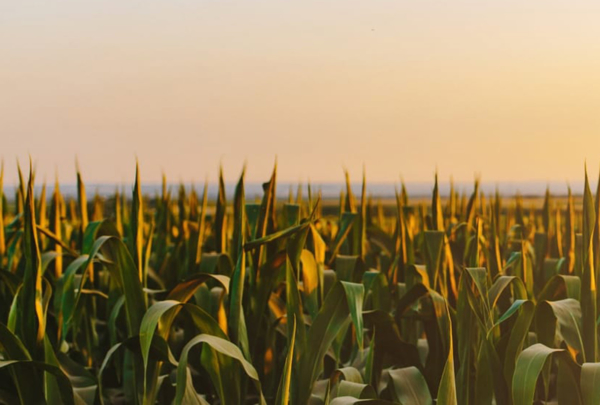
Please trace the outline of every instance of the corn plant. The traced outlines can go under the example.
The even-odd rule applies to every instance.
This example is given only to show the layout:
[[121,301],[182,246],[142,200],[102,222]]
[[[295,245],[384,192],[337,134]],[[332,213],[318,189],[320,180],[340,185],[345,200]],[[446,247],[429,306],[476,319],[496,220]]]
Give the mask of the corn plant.
[[598,284],[600,262],[600,182],[594,199],[586,172],[583,196],[552,197],[548,190],[541,206],[527,206],[521,196],[484,195],[476,179],[471,197],[459,194],[451,183],[449,195],[442,197],[436,174],[431,200],[411,199],[403,183],[392,205],[369,195],[365,173],[357,199],[347,172],[339,200],[322,199],[309,184],[307,199],[300,188],[285,201],[277,198],[277,167],[263,187],[263,195],[255,201],[246,201],[244,167],[232,195],[227,195],[223,173],[219,172],[217,197],[211,200],[206,182],[201,194],[182,185],[172,191],[165,177],[159,195],[143,195],[141,173],[136,165],[133,190],[116,190],[114,195],[87,198],[84,175],[77,164],[77,196],[73,198],[62,196],[58,178],[48,198],[45,185],[37,196],[34,171],[30,164],[28,180],[20,169],[14,198],[3,193],[3,164],[0,170],[0,403],[11,404],[327,404],[514,404],[550,403],[591,405],[600,403],[600,354],[598,350]]

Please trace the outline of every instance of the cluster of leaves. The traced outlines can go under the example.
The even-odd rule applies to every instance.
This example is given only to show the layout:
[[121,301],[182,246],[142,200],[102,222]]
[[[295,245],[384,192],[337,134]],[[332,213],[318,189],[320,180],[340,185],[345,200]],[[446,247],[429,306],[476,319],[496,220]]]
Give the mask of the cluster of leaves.
[[564,210],[547,194],[542,208],[524,209],[520,196],[507,208],[498,194],[486,199],[476,182],[470,199],[452,190],[442,204],[436,175],[431,204],[411,203],[403,186],[392,207],[375,204],[367,197],[364,175],[360,203],[356,201],[348,177],[338,205],[322,203],[310,190],[306,200],[300,190],[285,203],[276,199],[276,168],[263,190],[262,200],[245,201],[243,171],[229,206],[221,173],[217,200],[208,202],[206,185],[201,196],[180,186],[175,198],[164,182],[161,196],[142,196],[138,169],[132,195],[118,194],[106,200],[96,195],[90,203],[78,169],[78,198],[65,200],[57,183],[49,200],[45,188],[35,197],[33,171],[26,182],[19,169],[19,185],[11,208],[3,194],[0,200],[0,403],[57,403],[294,404],[530,404],[535,403],[600,404],[600,366],[598,348],[596,289],[600,263],[600,193],[593,198],[586,178],[582,209],[577,209],[570,193]]

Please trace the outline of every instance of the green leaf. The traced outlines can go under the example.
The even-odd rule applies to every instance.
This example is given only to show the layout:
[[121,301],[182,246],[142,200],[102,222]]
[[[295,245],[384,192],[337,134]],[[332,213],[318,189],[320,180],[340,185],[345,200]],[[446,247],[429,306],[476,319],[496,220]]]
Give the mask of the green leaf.
[[[346,289],[341,282],[337,282],[329,292],[307,335],[307,342],[311,342],[311,346],[307,348],[307,352],[301,354],[297,376],[296,387],[295,391],[298,397],[296,403],[303,404],[308,402],[313,384],[319,375],[320,365],[325,354],[340,331],[344,329],[351,320],[349,304],[350,300],[346,297]],[[354,287],[349,289],[356,294]],[[362,285],[356,288],[362,290]]]
[[245,250],[248,251],[283,238],[289,237],[307,228],[310,224],[310,222],[303,222],[298,225],[287,228],[281,231],[276,232],[263,237],[258,239],[247,242],[244,246]]
[[296,331],[296,320],[294,317],[293,322],[293,326],[291,335],[289,337],[288,352],[285,363],[282,376],[279,385],[276,399],[275,404],[280,405],[286,405],[289,403],[290,395],[290,389],[292,373],[292,366],[294,359],[294,350]]
[[595,322],[597,317],[596,286],[593,252],[593,233],[595,226],[596,215],[595,211],[594,202],[590,191],[588,178],[586,169],[585,178],[583,205],[583,267],[581,275],[581,305],[583,328],[582,334],[586,357],[586,362],[593,362],[597,361],[598,344],[597,337],[597,328]]
[[572,298],[578,300],[580,299],[580,293],[581,285],[580,278],[576,276],[558,274],[554,276],[547,282],[537,298],[538,301],[554,301],[566,298]]
[[600,403],[600,363],[583,363],[581,370],[581,375],[580,380],[582,397],[584,405],[595,405]]
[[355,332],[359,350],[363,348],[363,325],[362,310],[363,304],[364,286],[361,284],[345,282],[346,281],[340,281],[340,282],[344,289],[347,302]]
[[[14,365],[11,370],[11,375],[16,388],[18,395],[23,403],[33,402],[42,400],[41,393],[31,389],[31,385],[36,383],[36,375],[31,373],[30,369],[23,365]],[[8,329],[4,324],[0,323],[0,352],[5,359],[10,360],[31,360],[31,356],[19,338]]]
[[24,345],[18,337],[14,334],[2,323],[0,323],[0,352],[2,352],[7,359],[12,360],[31,360],[31,356]]
[[553,353],[562,352],[562,349],[553,349],[538,343],[522,351],[517,360],[515,371],[512,377],[512,396],[514,405],[530,405],[533,403],[537,380],[544,365]]
[[[49,373],[56,378],[57,386],[62,403],[66,405],[75,404],[72,385],[68,378],[62,371],[60,368],[43,362],[28,360],[0,360],[0,368],[13,367],[21,365]],[[36,389],[33,386],[32,389]]]
[[424,234],[424,238],[427,257],[427,269],[430,281],[433,281],[436,287],[439,283],[439,278],[444,239],[445,235],[443,231],[426,231]]
[[499,323],[511,316],[514,310],[518,309],[518,313],[517,318],[512,328],[508,341],[504,358],[504,375],[510,389],[513,379],[512,379],[518,358],[521,352],[533,318],[535,309],[535,305],[530,301],[520,301],[520,304],[515,304],[500,318]]
[[215,280],[224,288],[226,293],[228,294],[231,281],[229,277],[223,275],[204,273],[197,273],[176,285],[169,293],[167,299],[175,300],[183,302],[187,302],[194,294],[197,289],[203,284],[210,280]]
[[213,223],[217,254],[226,251],[227,238],[226,217],[226,205],[227,205],[225,193],[225,184],[224,182],[222,166],[219,167],[219,188],[214,221]]
[[100,367],[97,372],[98,382],[98,386],[99,400],[100,404],[104,405],[103,386],[103,378],[104,372],[108,366],[113,356],[119,351],[121,351],[124,346],[122,342],[121,342],[112,346],[106,353]]
[[578,352],[582,353],[584,360],[586,357],[586,353],[584,349],[583,344],[580,302],[574,299],[569,298],[564,300],[554,301],[545,301],[539,303],[536,311],[536,317],[539,317],[538,324],[542,323],[544,327],[550,325],[557,325],[556,331],[551,329],[548,336],[544,336],[545,328],[538,330],[538,338],[541,343],[553,344],[555,337],[555,332],[558,332],[559,336],[564,340],[569,347]]
[[302,273],[304,302],[309,313],[314,318],[318,312],[319,300],[319,292],[320,276],[318,268],[318,265],[312,252],[304,248],[301,253]]
[[335,396],[338,397],[352,397],[360,399],[375,399],[376,395],[375,391],[371,385],[362,383],[359,383],[343,380],[338,382]]
[[448,353],[446,363],[439,385],[436,404],[441,405],[457,405],[457,399],[454,368],[454,356],[452,330],[452,325],[448,305],[446,301],[435,293],[431,292],[433,303],[439,307],[440,300],[443,300],[445,308],[445,313],[437,321],[447,324],[446,337],[448,348]]
[[20,295],[19,310],[17,317],[17,334],[34,357],[37,358],[35,354],[37,346],[41,343],[45,334],[45,320],[42,302],[42,274],[40,252],[38,242],[38,233],[36,227],[35,209],[34,205],[33,172],[30,166],[30,173],[27,190],[27,195],[25,207],[25,216],[23,240],[23,254],[25,258],[25,266],[23,278],[23,290]]
[[388,371],[391,380],[388,384],[394,400],[403,404],[426,405],[432,405],[433,401],[425,379],[419,370],[415,367],[408,367],[406,368],[396,369]]
[[143,241],[144,222],[143,213],[143,197],[141,193],[141,183],[139,171],[139,165],[136,160],[135,184],[132,194],[131,232],[133,239],[132,243],[134,263],[138,271],[139,279],[143,286],[146,286],[147,278],[146,280],[147,274],[144,264],[143,255],[144,242]]
[[137,335],[139,331],[139,327],[146,310],[146,296],[142,289],[142,287],[134,261],[122,241],[114,237],[110,237],[105,243],[105,247],[104,252],[111,257],[114,264],[108,266],[112,278],[114,279],[120,290],[125,296],[125,306],[129,332],[130,337]]
[[385,400],[379,399],[361,399],[350,396],[343,396],[341,397],[333,398],[329,404],[332,405],[351,405],[355,404],[366,405],[392,405],[393,403]]
[[145,313],[140,326],[140,332],[139,337],[144,366],[144,372],[146,372],[151,344],[153,339],[156,328],[162,316],[168,311],[183,304],[178,301],[172,300],[167,300],[165,301],[157,302],[148,309]]
[[[177,378],[175,404],[180,405],[183,403],[183,398],[187,384],[187,368],[189,351],[197,344],[205,343],[215,350],[238,361],[242,366],[247,375],[253,380],[260,395],[260,404],[267,404],[263,397],[257,371],[244,357],[239,348],[232,343],[219,337],[207,334],[200,334],[189,341],[183,349],[179,361],[177,369]],[[221,397],[221,403],[227,405],[223,397]]]
[[332,246],[330,248],[331,254],[328,265],[331,265],[335,259],[343,243],[347,237],[349,233],[355,222],[360,217],[354,212],[343,212],[339,224],[339,228]]

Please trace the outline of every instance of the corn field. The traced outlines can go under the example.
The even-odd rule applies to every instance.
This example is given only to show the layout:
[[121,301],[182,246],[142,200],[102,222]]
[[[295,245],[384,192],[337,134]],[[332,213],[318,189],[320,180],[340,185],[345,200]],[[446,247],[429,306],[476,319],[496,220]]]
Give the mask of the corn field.
[[436,175],[430,204],[410,199],[403,185],[396,193],[395,204],[382,205],[368,195],[364,175],[360,192],[354,194],[348,174],[339,201],[324,200],[310,187],[284,201],[276,197],[276,167],[263,188],[263,197],[250,201],[244,197],[244,168],[232,196],[227,196],[221,170],[218,197],[209,201],[206,185],[201,193],[181,186],[173,191],[164,180],[161,194],[143,196],[137,167],[132,192],[115,192],[114,196],[88,198],[81,173],[77,170],[77,198],[64,198],[57,179],[51,196],[47,196],[45,184],[35,196],[35,174],[30,165],[28,180],[20,170],[15,195],[7,199],[0,184],[0,404],[332,404],[514,404],[600,404],[600,354],[598,348],[598,299],[596,295],[600,264],[600,186],[594,199],[586,172],[583,197],[553,198],[547,192],[542,206],[525,207],[521,196],[483,195],[476,180],[470,197],[453,190],[442,199]]

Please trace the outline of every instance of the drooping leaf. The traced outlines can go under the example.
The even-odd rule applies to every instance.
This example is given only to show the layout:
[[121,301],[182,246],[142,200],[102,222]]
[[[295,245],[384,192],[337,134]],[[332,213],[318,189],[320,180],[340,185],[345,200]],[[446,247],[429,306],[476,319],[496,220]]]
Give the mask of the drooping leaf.
[[408,367],[406,368],[396,369],[388,371],[390,378],[389,386],[393,394],[393,399],[402,404],[427,405],[432,405],[433,401],[424,377],[416,367]]
[[[232,343],[222,338],[207,334],[200,334],[189,341],[183,349],[179,361],[177,369],[177,379],[175,404],[179,405],[183,403],[183,396],[186,390],[187,382],[187,377],[188,357],[190,349],[199,344],[204,343],[209,345],[215,350],[238,361],[248,376],[253,380],[260,395],[260,404],[267,404],[262,395],[260,384],[256,370],[244,357],[239,348]],[[225,404],[224,398],[221,396],[221,403]]]

